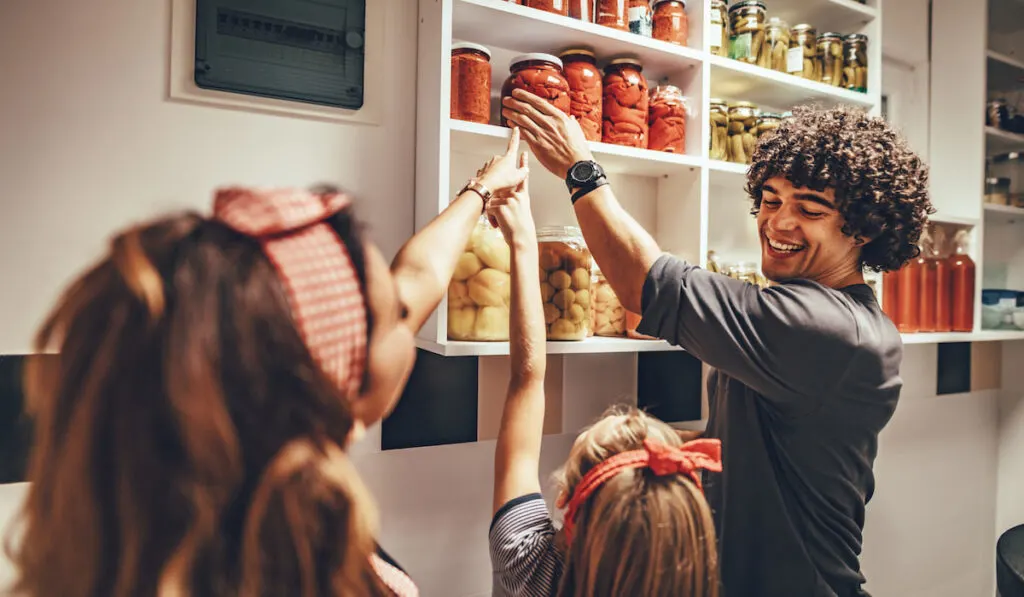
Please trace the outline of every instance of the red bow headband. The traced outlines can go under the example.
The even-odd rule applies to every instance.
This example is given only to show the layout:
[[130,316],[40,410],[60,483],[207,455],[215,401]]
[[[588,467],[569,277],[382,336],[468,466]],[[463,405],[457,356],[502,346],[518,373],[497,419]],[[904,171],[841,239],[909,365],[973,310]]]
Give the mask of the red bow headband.
[[357,273],[347,248],[332,228],[324,222],[351,204],[350,197],[339,193],[316,194],[300,189],[255,189],[238,187],[217,190],[213,210],[214,218],[240,233],[258,240],[282,281],[296,325],[310,352],[321,368],[347,396],[354,396],[359,388],[365,366],[367,337],[367,311]]
[[578,484],[568,504],[563,526],[567,540],[571,541],[578,510],[600,486],[624,470],[642,468],[649,468],[658,476],[681,474],[691,479],[703,491],[699,470],[703,469],[715,472],[722,472],[721,455],[721,441],[714,439],[700,439],[688,442],[677,448],[664,445],[649,438],[644,440],[642,449],[620,453],[603,461],[589,471]]

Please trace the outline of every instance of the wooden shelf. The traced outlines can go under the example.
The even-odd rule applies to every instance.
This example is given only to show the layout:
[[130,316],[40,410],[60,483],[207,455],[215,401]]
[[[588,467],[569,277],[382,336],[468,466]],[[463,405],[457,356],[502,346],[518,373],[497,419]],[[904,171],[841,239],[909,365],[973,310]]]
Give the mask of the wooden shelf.
[[985,127],[986,141],[986,154],[989,156],[998,155],[1007,153],[1024,151],[1024,135],[1014,133],[989,126]]
[[816,82],[720,56],[709,56],[708,61],[711,66],[711,96],[727,100],[753,102],[763,109],[787,110],[796,105],[814,103],[831,106],[840,104],[871,108],[877,103],[876,95],[852,91]]
[[[546,342],[547,354],[598,354],[677,351],[682,350],[661,340],[637,340],[622,338],[591,337],[581,341]],[[458,341],[440,342],[417,338],[416,343],[419,348],[443,356],[500,356],[509,354],[509,342],[462,342]]]
[[984,211],[986,220],[990,222],[1007,224],[1024,222],[1024,208],[991,204],[985,204]]

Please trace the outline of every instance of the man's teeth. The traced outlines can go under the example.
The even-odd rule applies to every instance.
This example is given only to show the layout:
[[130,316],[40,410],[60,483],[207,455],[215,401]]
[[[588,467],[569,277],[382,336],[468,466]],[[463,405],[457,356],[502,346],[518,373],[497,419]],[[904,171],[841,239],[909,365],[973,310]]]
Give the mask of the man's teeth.
[[778,251],[782,251],[793,252],[801,250],[804,246],[779,243],[768,238],[769,245],[774,249]]

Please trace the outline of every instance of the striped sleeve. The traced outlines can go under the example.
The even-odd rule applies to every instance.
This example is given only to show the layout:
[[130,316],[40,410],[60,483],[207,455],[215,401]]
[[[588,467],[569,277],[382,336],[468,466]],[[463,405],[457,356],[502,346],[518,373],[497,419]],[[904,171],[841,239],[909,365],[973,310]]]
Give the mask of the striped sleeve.
[[494,597],[549,597],[555,594],[563,569],[562,557],[555,547],[555,530],[547,506],[540,494],[531,494],[508,501],[495,515],[489,534],[490,555],[492,564]]

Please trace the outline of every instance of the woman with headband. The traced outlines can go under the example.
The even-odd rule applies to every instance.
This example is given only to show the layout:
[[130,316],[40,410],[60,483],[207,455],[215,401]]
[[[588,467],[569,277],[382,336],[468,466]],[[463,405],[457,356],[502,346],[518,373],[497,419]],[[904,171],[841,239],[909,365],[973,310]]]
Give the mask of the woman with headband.
[[38,334],[36,351],[58,355],[30,361],[27,377],[28,408],[35,418],[36,441],[29,474],[31,485],[21,525],[12,536],[11,555],[19,574],[14,594],[30,597],[243,596],[352,597],[418,594],[415,585],[376,544],[373,502],[344,451],[355,437],[394,408],[415,359],[414,335],[441,300],[459,257],[489,199],[516,187],[528,174],[518,161],[518,133],[514,131],[506,153],[489,161],[443,213],[405,244],[390,268],[374,245],[362,239],[348,197],[342,193],[234,188],[218,191],[210,218],[189,212],[134,227],[115,236],[109,253],[68,288]]

